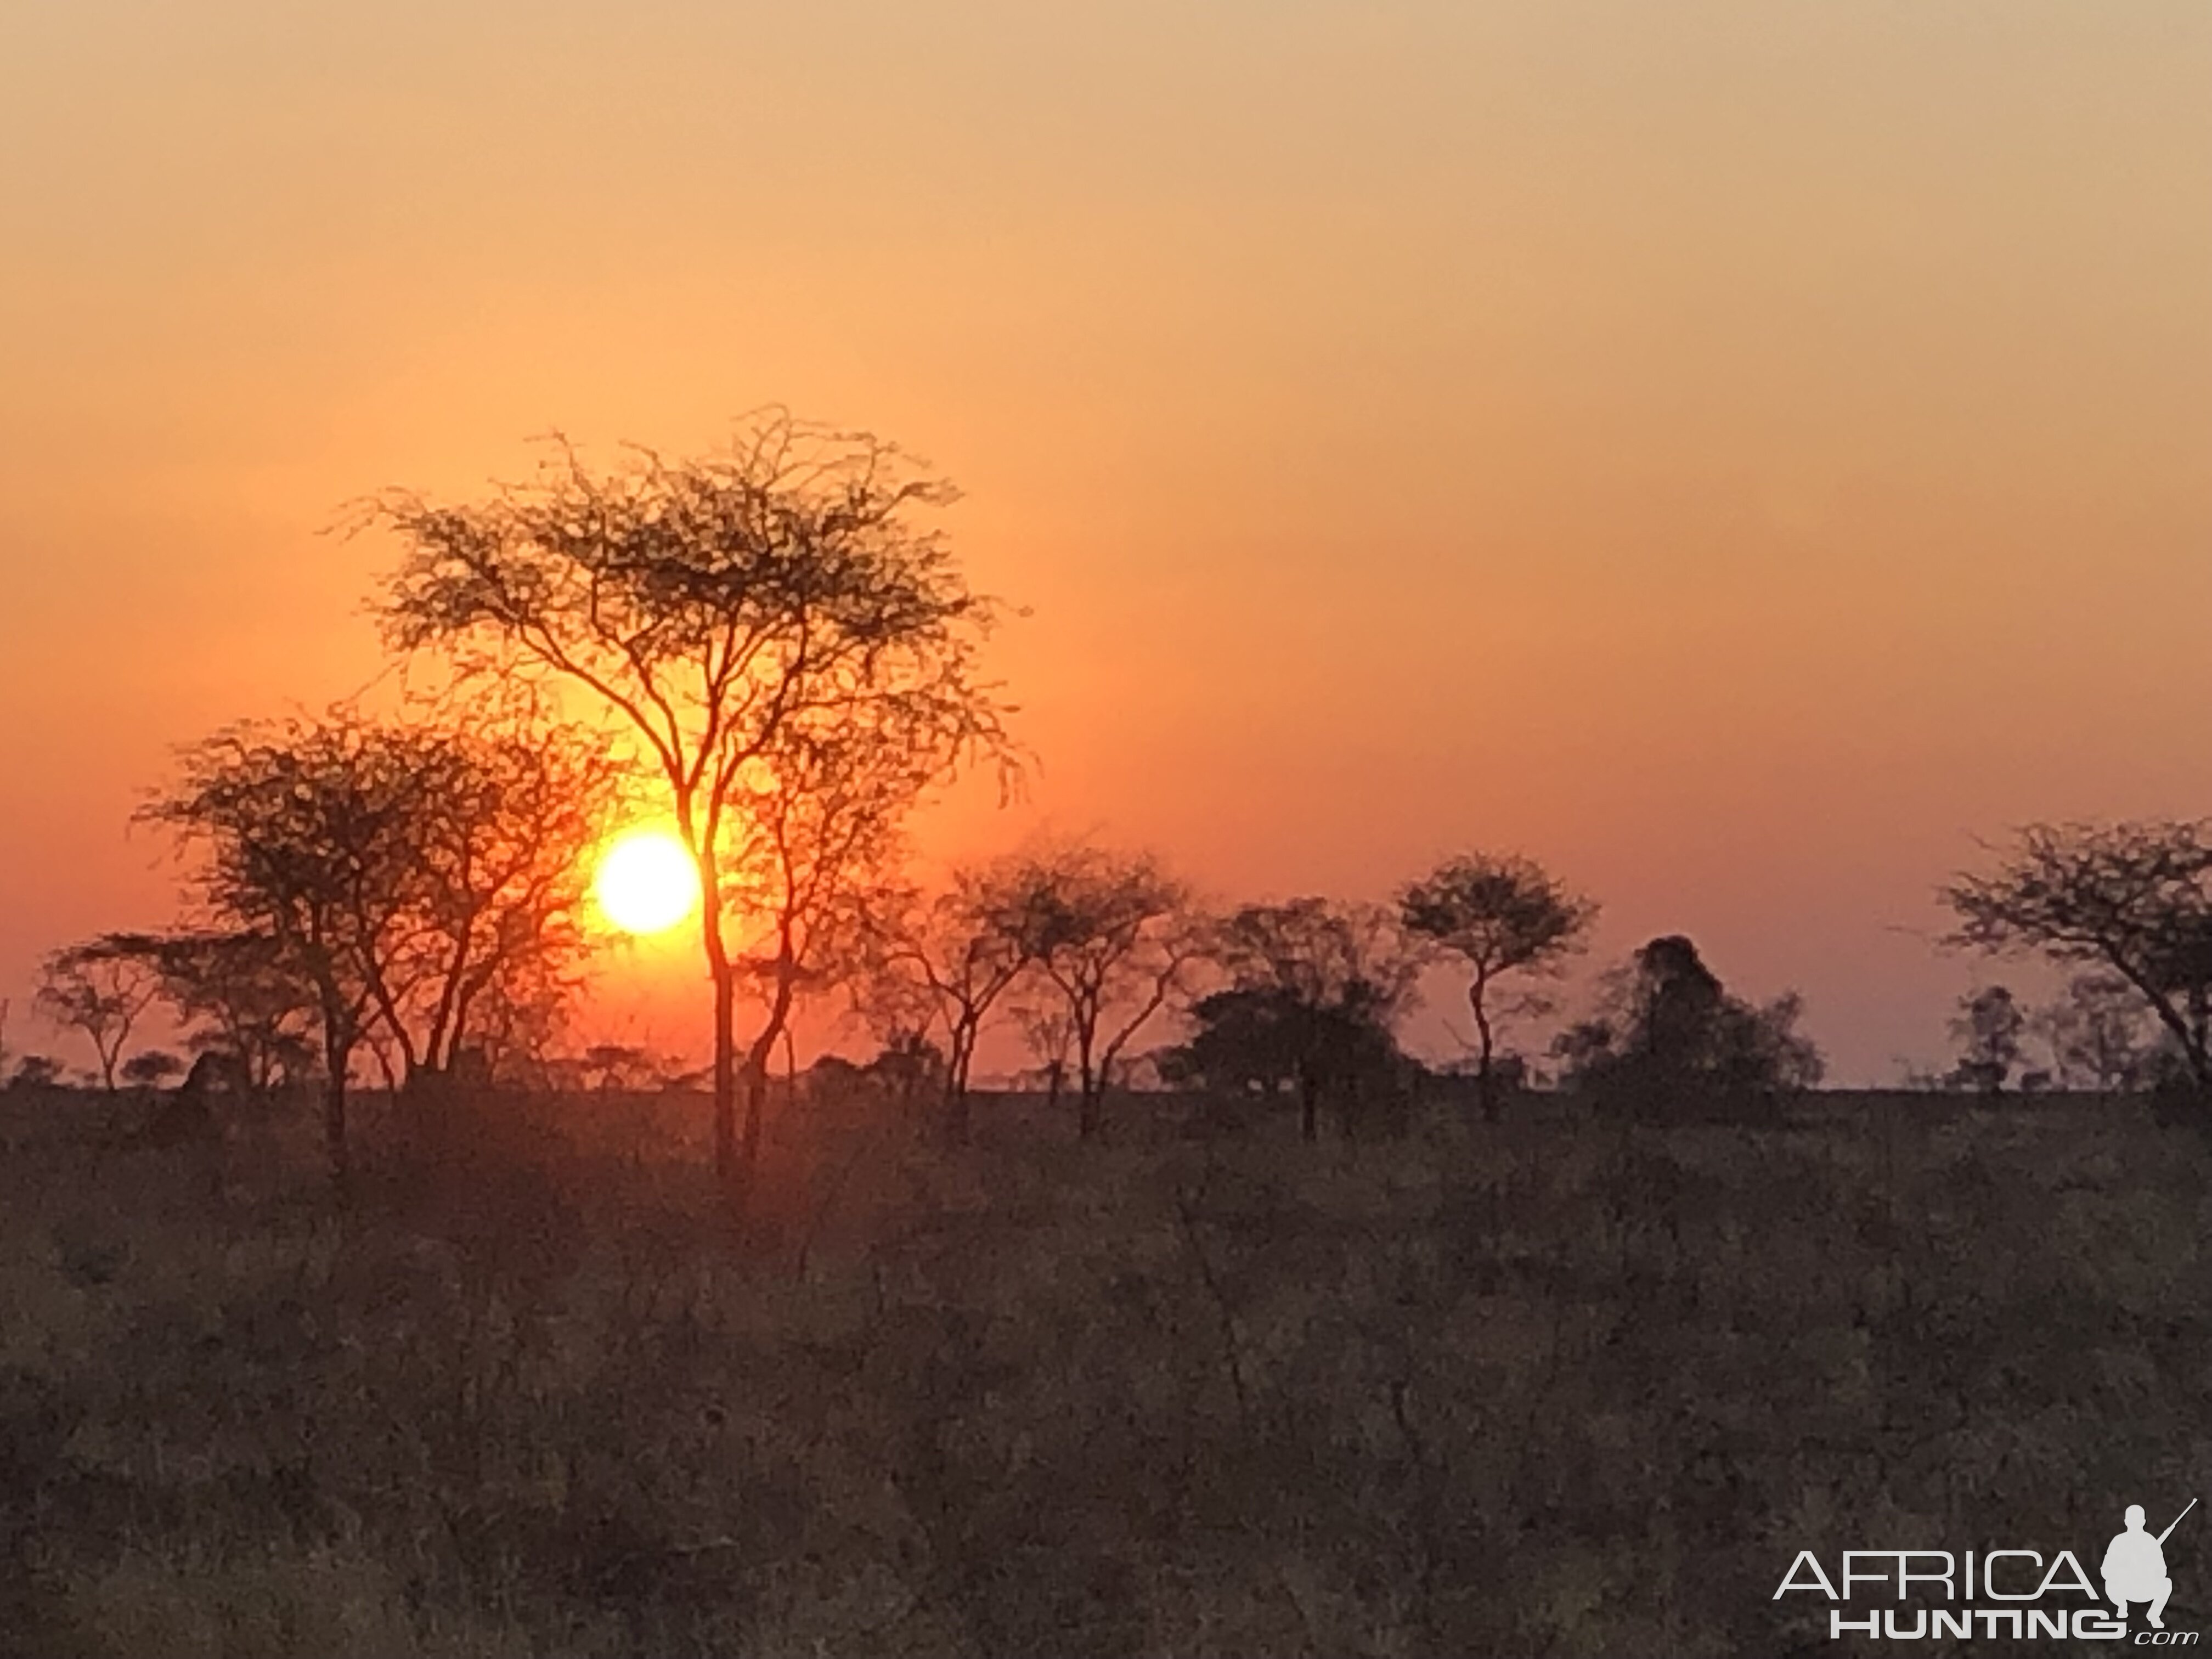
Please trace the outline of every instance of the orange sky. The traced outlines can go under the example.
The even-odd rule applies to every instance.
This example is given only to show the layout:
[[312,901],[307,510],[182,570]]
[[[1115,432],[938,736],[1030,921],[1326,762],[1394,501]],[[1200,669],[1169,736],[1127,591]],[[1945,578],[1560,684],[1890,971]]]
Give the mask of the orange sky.
[[1455,846],[1527,849],[1607,903],[1602,957],[1679,929],[1747,993],[1799,987],[1841,1076],[1879,1080],[1941,1053],[1946,1006],[1970,971],[1926,952],[1931,884],[2023,817],[2212,811],[2201,726],[2212,666],[2212,13],[2196,0],[1276,0],[1273,4],[538,3],[73,0],[0,9],[0,981],[15,1046],[60,1047],[26,1012],[37,953],[83,933],[161,918],[170,879],[123,821],[173,744],[228,719],[349,691],[377,665],[361,604],[387,550],[318,537],[343,500],[392,482],[460,492],[524,469],[532,432],[700,447],[760,402],[883,431],[931,458],[969,492],[951,524],[978,580],[1032,609],[999,653],[1047,768],[1020,815],[952,814],[937,842],[1008,842],[1040,819],[1155,846],[1221,895],[1376,894]]

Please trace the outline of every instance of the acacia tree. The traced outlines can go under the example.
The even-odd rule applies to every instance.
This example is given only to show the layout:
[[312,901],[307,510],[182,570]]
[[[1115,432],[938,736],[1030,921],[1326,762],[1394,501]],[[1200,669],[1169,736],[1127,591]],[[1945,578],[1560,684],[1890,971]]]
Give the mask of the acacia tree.
[[770,1057],[800,999],[838,981],[862,978],[875,949],[878,916],[896,889],[907,816],[933,783],[948,777],[963,753],[998,743],[995,724],[958,687],[924,679],[872,692],[864,714],[853,719],[840,707],[806,710],[787,720],[767,750],[741,770],[731,799],[729,850],[722,861],[756,936],[732,953],[739,972],[759,988],[763,1014],[744,1052],[742,1168],[757,1166]]
[[94,1047],[103,1085],[112,1093],[116,1088],[118,1062],[134,1025],[160,996],[160,980],[142,957],[112,947],[106,939],[95,939],[58,950],[45,958],[35,1006],[57,1025],[81,1032]]
[[962,1145],[970,1137],[969,1078],[974,1055],[987,1019],[1030,964],[1017,932],[1006,926],[1008,871],[1003,866],[982,868],[956,868],[944,890],[925,902],[912,894],[899,894],[872,931],[876,969],[869,996],[896,1008],[920,1003],[945,1031],[945,1127],[948,1139]]
[[1204,943],[1189,913],[1188,893],[1147,854],[1120,854],[1090,847],[1051,849],[1012,861],[1000,901],[1000,924],[1065,1010],[1079,1097],[1079,1134],[1087,1139],[1102,1127],[1103,1098],[1115,1065],[1129,1042],[1176,994]]
[[1994,954],[2032,949],[2057,962],[2100,963],[2130,986],[2172,1040],[2198,1091],[2212,1091],[2212,825],[2202,821],[2150,821],[2110,824],[2032,825],[2023,829],[1992,872],[1960,875],[1938,893],[1960,920],[1945,943]]
[[736,998],[747,967],[734,943],[733,847],[749,771],[774,759],[788,732],[812,722],[845,721],[861,739],[881,726],[887,702],[923,685],[981,732],[996,733],[1000,708],[975,669],[994,606],[969,588],[939,536],[911,523],[915,512],[950,502],[954,493],[880,440],[802,425],[779,410],[750,419],[726,451],[683,460],[635,450],[629,465],[596,473],[565,443],[532,482],[459,507],[398,492],[366,504],[359,521],[393,532],[404,550],[381,606],[390,638],[404,649],[441,648],[464,674],[542,673],[585,687],[623,721],[667,792],[678,829],[699,869],[701,943],[713,985],[714,1157],[725,1180],[738,1176]]
[[268,949],[255,971],[306,988],[324,1069],[325,1139],[336,1173],[348,1170],[347,1085],[356,1053],[372,1037],[404,1057],[404,1081],[447,1066],[471,1033],[471,1009],[495,987],[555,996],[563,988],[561,970],[582,948],[571,915],[580,899],[582,858],[595,823],[592,770],[568,764],[588,747],[572,734],[510,732],[494,738],[421,725],[379,722],[341,708],[321,719],[235,726],[185,752],[179,783],[144,813],[176,830],[198,860],[195,884],[205,933],[231,941],[224,949]]
[[1198,1030],[1179,1057],[1183,1065],[1210,1080],[1296,1085],[1304,1139],[1316,1140],[1322,1097],[1337,1093],[1348,1128],[1354,1097],[1399,1055],[1392,1028],[1412,1002],[1420,957],[1386,912],[1307,896],[1282,904],[1246,906],[1224,919],[1212,933],[1206,953],[1229,982],[1194,1006]]
[[313,988],[296,974],[274,933],[249,931],[185,931],[159,934],[121,933],[103,936],[106,945],[150,964],[164,999],[186,1027],[185,1040],[196,1049],[218,1052],[234,1060],[245,1087],[265,1091],[283,1079],[295,1079],[313,1063],[309,1036],[316,1009]]
[[1486,1119],[1496,1116],[1494,1072],[1498,986],[1510,977],[1553,974],[1584,945],[1599,908],[1593,902],[1572,894],[1535,862],[1524,857],[1474,853],[1448,859],[1427,876],[1406,886],[1398,898],[1401,923],[1407,932],[1459,958],[1472,975],[1466,993],[1477,1033],[1477,1093]]
[[602,744],[580,730],[511,716],[505,726],[477,720],[394,734],[412,750],[416,765],[412,868],[407,872],[403,925],[385,951],[370,953],[364,963],[374,1002],[410,1084],[446,1078],[471,1053],[542,1047],[550,1018],[574,986],[573,970],[588,950],[581,915],[588,878],[586,854],[611,828],[619,769]]
[[372,963],[386,950],[402,910],[416,850],[412,768],[374,725],[341,711],[316,724],[297,720],[237,725],[185,751],[178,785],[144,809],[144,816],[172,828],[197,858],[196,893],[213,931],[261,934],[274,941],[286,971],[310,988],[324,1076],[325,1137],[334,1174],[343,1180],[349,1169],[347,1077],[374,1004]]

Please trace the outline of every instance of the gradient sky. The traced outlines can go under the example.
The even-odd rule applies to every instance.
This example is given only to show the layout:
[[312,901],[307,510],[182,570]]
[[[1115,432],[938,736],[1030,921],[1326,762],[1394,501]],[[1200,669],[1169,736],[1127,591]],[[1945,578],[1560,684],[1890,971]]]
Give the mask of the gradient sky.
[[1747,994],[1798,988],[1840,1077],[1879,1081],[1942,1053],[1947,1007],[1973,971],[1929,952],[1933,883],[2023,818],[2212,812],[2212,11],[2197,0],[1297,0],[1095,5],[423,0],[19,0],[0,8],[0,973],[15,1047],[62,1047],[27,1018],[34,959],[52,944],[167,915],[172,877],[125,818],[175,744],[232,717],[326,702],[377,670],[362,603],[390,549],[319,536],[343,500],[395,482],[458,493],[526,470],[533,432],[697,448],[765,401],[897,438],[966,489],[949,526],[979,582],[1031,609],[998,650],[1045,769],[1019,813],[964,803],[930,826],[937,848],[997,847],[1039,821],[1154,846],[1222,896],[1376,895],[1458,846],[1527,850],[1607,903],[1599,957],[1682,930]]

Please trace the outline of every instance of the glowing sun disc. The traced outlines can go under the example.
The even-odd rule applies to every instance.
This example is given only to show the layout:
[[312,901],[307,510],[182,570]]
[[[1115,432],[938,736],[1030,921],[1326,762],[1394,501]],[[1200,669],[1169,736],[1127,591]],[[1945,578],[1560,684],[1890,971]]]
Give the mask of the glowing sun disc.
[[635,935],[661,932],[684,920],[696,907],[699,896],[697,871],[682,842],[669,831],[648,829],[630,831],[614,840],[600,860],[594,881],[593,892],[602,912],[617,927]]

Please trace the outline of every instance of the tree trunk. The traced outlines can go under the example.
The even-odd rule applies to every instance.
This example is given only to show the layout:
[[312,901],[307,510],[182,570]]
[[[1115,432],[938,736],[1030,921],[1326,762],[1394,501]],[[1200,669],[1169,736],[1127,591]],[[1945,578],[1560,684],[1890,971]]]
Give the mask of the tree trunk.
[[1075,1034],[1079,1101],[1079,1139],[1092,1139],[1102,1119],[1101,1099],[1103,1091],[1103,1076],[1095,1060],[1096,1018],[1087,1025],[1079,1019]]
[[735,978],[733,968],[722,955],[718,934],[709,952],[714,997],[714,1031],[713,1109],[715,1173],[726,1187],[734,1183],[738,1174],[736,1099]]
[[356,1009],[349,1007],[333,975],[324,969],[314,975],[326,1075],[324,1102],[325,1138],[334,1182],[343,1189],[349,1180],[350,1167],[347,1115],[347,1078],[352,1049],[359,1036]]
[[740,1182],[749,1185],[757,1167],[764,1115],[764,1103],[768,1089],[769,1053],[757,1044],[747,1058],[745,1067],[745,1114],[740,1157]]
[[1494,1122],[1498,1115],[1493,1077],[1494,1034],[1486,1010],[1486,981],[1480,975],[1468,992],[1478,1036],[1477,1092],[1480,1107],[1485,1122]]
[[1079,1080],[1079,1139],[1087,1140],[1094,1138],[1103,1123],[1103,1079],[1092,1075],[1086,1066]]
[[2199,1006],[2197,1019],[2187,1018],[2164,989],[2122,952],[2107,948],[2103,959],[2143,996],[2154,1017],[2178,1042],[2200,1098],[2212,1097],[2212,1048],[2206,1038],[2207,1022]]
[[714,844],[715,815],[710,811],[703,826],[694,817],[694,797],[682,781],[676,781],[676,811],[680,835],[695,859],[699,880],[702,941],[712,981],[714,1039],[712,1103],[714,1166],[717,1179],[726,1193],[734,1192],[738,1175],[736,1104],[735,971],[723,939],[719,870]]
[[945,1113],[947,1142],[957,1146],[969,1145],[971,1131],[968,1085],[968,1074],[977,1032],[963,1024],[955,1023],[950,1036],[946,1070]]
[[334,1179],[342,1186],[349,1176],[350,1168],[347,1114],[347,1076],[350,1056],[349,1046],[334,1036],[325,1036],[326,1079],[324,1107],[325,1143]]
[[2212,1028],[2212,1006],[2209,1006],[2204,988],[2193,988],[2190,1001],[2190,1036],[2186,1044],[2187,1056],[2201,1097],[2212,1093],[2212,1044],[2207,1044],[2208,1028]]
[[762,1030],[748,1052],[746,1061],[746,1108],[742,1152],[742,1179],[748,1182],[758,1166],[769,1066],[776,1042],[786,1031],[795,994],[796,967],[787,943],[779,955],[775,994]]

